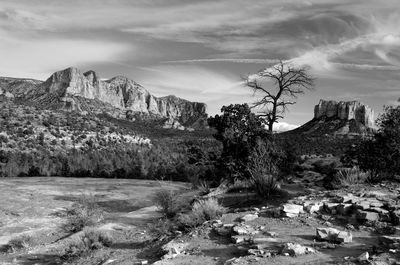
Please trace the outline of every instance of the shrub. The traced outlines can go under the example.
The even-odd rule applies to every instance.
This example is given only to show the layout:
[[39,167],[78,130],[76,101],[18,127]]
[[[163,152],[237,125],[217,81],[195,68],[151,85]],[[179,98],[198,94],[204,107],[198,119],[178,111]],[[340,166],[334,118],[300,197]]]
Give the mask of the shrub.
[[190,212],[186,214],[180,214],[178,218],[178,222],[185,228],[192,228],[200,225],[206,221],[212,220],[217,218],[221,216],[226,210],[225,208],[218,203],[217,199],[211,198],[206,200],[201,200],[194,203]]
[[356,167],[350,168],[346,168],[338,170],[334,177],[334,182],[341,187],[346,187],[367,182],[370,178],[370,176],[369,172],[363,172],[360,168],[355,166]]
[[31,236],[27,235],[22,235],[20,236],[19,236],[10,240],[6,246],[5,249],[7,252],[14,252],[23,249],[27,248],[33,244],[33,241]]
[[62,256],[64,259],[68,259],[79,256],[92,250],[99,249],[103,247],[108,247],[112,245],[113,241],[112,237],[104,231],[99,230],[92,228],[85,228],[82,235],[76,238],[69,241],[68,242],[65,248],[64,255]]
[[80,231],[87,226],[92,226],[98,222],[102,221],[103,217],[101,209],[98,206],[94,197],[83,196],[78,202],[73,204],[71,208],[67,210],[66,214],[67,220],[63,227],[65,231],[73,233]]
[[183,208],[188,205],[188,201],[186,200],[182,197],[175,191],[163,189],[156,192],[153,197],[153,201],[154,203],[159,209],[163,214],[166,218],[171,218],[177,215],[177,213],[181,212]]
[[268,199],[271,195],[277,194],[280,190],[279,184],[278,183],[276,179],[273,175],[255,175],[251,178],[252,188],[260,198],[264,199]]
[[148,224],[148,229],[150,233],[156,237],[168,236],[172,235],[174,230],[176,230],[176,228],[173,222],[169,219],[165,218],[160,218],[162,219],[157,219],[152,223]]

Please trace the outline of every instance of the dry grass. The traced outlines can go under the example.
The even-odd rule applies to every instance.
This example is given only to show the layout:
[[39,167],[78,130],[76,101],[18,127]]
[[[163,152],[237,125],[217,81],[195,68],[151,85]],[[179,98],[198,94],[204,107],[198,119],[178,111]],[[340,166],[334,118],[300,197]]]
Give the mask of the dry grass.
[[178,218],[178,222],[185,228],[193,228],[202,224],[207,221],[215,219],[221,216],[227,210],[222,206],[220,205],[216,199],[212,198],[205,200],[201,200],[194,203],[190,212],[185,214],[180,214]]
[[364,172],[357,167],[352,167],[354,168],[348,168],[340,169],[335,175],[334,180],[335,184],[339,185],[341,187],[348,187],[354,185],[361,184],[366,182],[370,179],[370,175],[368,172]]
[[113,242],[113,238],[109,234],[104,231],[98,230],[94,228],[85,228],[82,235],[71,240],[67,241],[64,252],[63,259],[70,259],[76,257],[78,257],[83,254],[89,252],[93,250],[111,246]]
[[31,236],[27,235],[20,235],[22,236],[18,236],[10,240],[4,249],[5,251],[10,252],[14,252],[19,250],[28,248],[33,245],[33,239]]
[[67,220],[63,227],[66,232],[74,233],[80,231],[85,227],[95,225],[103,220],[103,215],[102,210],[98,207],[97,202],[94,196],[82,196],[79,201],[73,204],[71,208],[67,210],[66,215]]

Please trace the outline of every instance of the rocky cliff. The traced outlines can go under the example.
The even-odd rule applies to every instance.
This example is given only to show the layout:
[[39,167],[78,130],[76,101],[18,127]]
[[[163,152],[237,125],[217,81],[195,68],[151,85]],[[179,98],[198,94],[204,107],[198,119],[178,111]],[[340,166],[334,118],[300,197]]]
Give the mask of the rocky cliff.
[[367,106],[357,101],[347,101],[349,102],[339,101],[340,102],[329,100],[331,101],[320,100],[319,104],[315,106],[314,111],[314,119],[319,119],[323,117],[332,118],[336,118],[342,120],[354,120],[366,126],[370,127],[374,127],[374,111]]
[[69,111],[106,112],[125,116],[133,117],[138,115],[155,118],[167,118],[170,120],[175,120],[184,125],[193,123],[200,118],[206,117],[206,106],[204,103],[192,102],[173,96],[161,97],[155,97],[143,87],[131,79],[121,76],[117,76],[107,80],[102,80],[96,72],[92,71],[81,73],[77,68],[69,68],[54,73],[44,82],[36,80],[0,78],[0,86],[20,100],[25,100],[40,107],[54,109],[61,109]]
[[369,135],[375,130],[374,119],[374,111],[366,105],[357,101],[333,101],[321,100],[314,108],[314,117],[311,121],[290,132],[295,133],[299,133],[311,135],[327,135],[344,136]]

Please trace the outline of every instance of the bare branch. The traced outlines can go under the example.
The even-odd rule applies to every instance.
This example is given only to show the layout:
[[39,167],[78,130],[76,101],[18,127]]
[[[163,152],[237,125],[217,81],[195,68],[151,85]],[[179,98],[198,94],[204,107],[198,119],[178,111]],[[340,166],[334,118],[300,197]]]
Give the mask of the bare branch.
[[253,108],[264,108],[264,111],[258,116],[266,117],[269,130],[272,131],[273,125],[274,123],[283,118],[283,114],[288,110],[288,106],[295,104],[297,102],[289,99],[296,99],[299,95],[303,94],[308,90],[313,90],[315,85],[315,79],[308,74],[308,67],[297,67],[280,61],[279,63],[262,71],[257,74],[259,78],[266,78],[271,80],[278,89],[275,93],[265,87],[257,82],[257,79],[251,80],[247,79],[246,85],[253,89],[254,95],[258,92],[264,95],[253,104]]

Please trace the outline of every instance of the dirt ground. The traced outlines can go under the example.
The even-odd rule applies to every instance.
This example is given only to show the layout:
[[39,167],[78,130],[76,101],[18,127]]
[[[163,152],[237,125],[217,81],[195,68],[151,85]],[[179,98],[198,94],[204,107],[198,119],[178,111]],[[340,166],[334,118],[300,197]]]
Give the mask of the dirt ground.
[[[146,260],[148,265],[154,262],[158,265],[189,265],[256,264],[361,264],[353,261],[361,254],[367,252],[372,255],[379,244],[378,239],[379,235],[370,227],[359,226],[351,230],[353,238],[351,243],[337,244],[332,248],[326,248],[326,243],[315,240],[316,227],[326,227],[347,230],[348,220],[334,214],[329,215],[304,213],[294,218],[272,217],[265,212],[256,209],[276,207],[290,200],[297,201],[301,204],[305,197],[319,200],[329,196],[351,193],[367,197],[372,194],[380,199],[386,196],[396,200],[400,194],[400,186],[391,184],[371,186],[365,185],[329,192],[320,187],[311,188],[300,183],[287,184],[281,187],[286,191],[285,195],[262,203],[242,203],[253,198],[250,194],[240,193],[223,195],[220,201],[229,206],[229,212],[220,217],[222,224],[240,224],[239,219],[245,215],[257,212],[258,218],[245,222],[245,225],[258,228],[263,227],[276,234],[274,240],[263,244],[264,249],[276,250],[286,243],[296,243],[316,249],[316,253],[298,256],[273,255],[272,257],[259,257],[248,253],[249,246],[245,243],[233,243],[231,237],[217,234],[211,223],[207,223],[191,232],[175,238],[174,242],[185,244],[185,249],[171,259],[160,259],[164,253],[160,249],[168,241],[156,240],[148,233],[147,224],[153,220],[161,217],[151,200],[152,193],[162,188],[177,189],[188,189],[188,184],[137,180],[98,179],[35,178],[0,179],[0,244],[6,244],[10,239],[22,234],[34,235],[36,244],[20,251],[0,254],[0,264],[32,265],[36,264],[105,265],[125,265],[140,264]],[[94,196],[98,204],[105,212],[105,220],[97,228],[113,234],[114,242],[111,247],[99,249],[76,259],[67,261],[61,259],[58,250],[63,241],[60,230],[63,220],[57,214],[60,210],[65,209],[84,194]],[[400,259],[399,250],[388,254],[389,263],[368,263],[371,264],[393,264]]]
[[[63,220],[56,214],[67,208],[83,196],[94,196],[98,204],[105,213],[105,221],[101,225],[103,230],[110,230],[122,242],[117,242],[108,252],[127,252],[135,257],[135,249],[141,249],[148,238],[144,231],[147,226],[148,220],[159,216],[156,207],[152,206],[151,196],[158,190],[165,188],[172,189],[185,189],[188,185],[183,183],[162,182],[142,180],[120,179],[102,179],[88,178],[76,179],[68,178],[37,177],[33,178],[14,178],[0,179],[0,246],[7,244],[9,240],[22,235],[28,235],[36,240],[34,246],[16,253],[0,254],[0,264],[59,264],[63,263],[56,254],[52,252],[50,248],[54,247],[55,242],[59,241],[63,234],[60,230]],[[101,253],[101,259],[107,258],[110,253]]]

